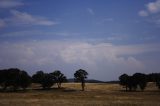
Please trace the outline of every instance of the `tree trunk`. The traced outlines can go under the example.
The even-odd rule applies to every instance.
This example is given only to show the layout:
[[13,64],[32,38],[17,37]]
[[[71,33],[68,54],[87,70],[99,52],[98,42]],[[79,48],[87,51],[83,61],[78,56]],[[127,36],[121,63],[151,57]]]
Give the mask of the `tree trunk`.
[[85,82],[83,80],[81,84],[82,88],[82,91],[86,90],[85,89]]
[[61,83],[57,83],[58,88],[61,88]]
[[128,89],[127,88],[129,87],[126,86],[126,92]]

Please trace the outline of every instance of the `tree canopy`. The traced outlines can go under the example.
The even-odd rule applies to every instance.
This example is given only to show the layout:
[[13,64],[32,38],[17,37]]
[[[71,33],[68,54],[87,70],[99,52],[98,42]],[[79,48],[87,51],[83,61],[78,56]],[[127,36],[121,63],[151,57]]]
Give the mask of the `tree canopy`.
[[155,82],[157,87],[160,89],[160,73],[152,73],[147,75],[142,73],[136,73],[131,76],[127,75],[128,74],[123,74],[119,77],[120,85],[124,86],[126,89],[127,91],[129,88],[129,91],[136,90],[137,90],[138,86],[142,91],[146,88],[148,82]]
[[61,88],[61,85],[62,83],[67,81],[67,80],[66,76],[62,73],[60,72],[62,71],[57,70],[51,73],[51,75],[52,75],[54,80],[58,87],[59,88]]
[[79,81],[81,82],[82,90],[83,91],[84,91],[85,83],[85,79],[87,79],[88,74],[85,70],[81,69],[77,70],[74,74],[75,80],[76,81],[80,82]]
[[17,68],[9,68],[11,69],[6,69],[0,70],[0,84],[4,91],[5,90],[9,87],[14,89],[12,90],[18,90],[16,89],[21,88],[26,89],[31,83],[31,78],[26,71],[23,71]]
[[32,77],[32,82],[42,84],[40,85],[44,88],[42,89],[47,89],[51,88],[54,84],[53,76],[51,74],[45,73],[42,71],[37,71],[36,74],[35,73]]

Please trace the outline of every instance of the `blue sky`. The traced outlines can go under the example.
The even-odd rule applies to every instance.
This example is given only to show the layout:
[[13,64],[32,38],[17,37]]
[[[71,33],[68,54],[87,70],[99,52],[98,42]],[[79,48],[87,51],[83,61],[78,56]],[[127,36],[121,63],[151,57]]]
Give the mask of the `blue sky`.
[[5,68],[16,67],[23,69],[32,74],[39,70],[50,72],[58,69],[65,73],[69,77],[73,77],[73,73],[80,68],[87,70],[90,75],[89,78],[93,78],[101,80],[116,80],[120,74],[124,73],[131,74],[138,72],[146,73],[159,72],[160,68],[159,64],[160,62],[160,35],[159,37],[160,29],[160,0],[33,0],[0,0],[0,67],[1,69]]

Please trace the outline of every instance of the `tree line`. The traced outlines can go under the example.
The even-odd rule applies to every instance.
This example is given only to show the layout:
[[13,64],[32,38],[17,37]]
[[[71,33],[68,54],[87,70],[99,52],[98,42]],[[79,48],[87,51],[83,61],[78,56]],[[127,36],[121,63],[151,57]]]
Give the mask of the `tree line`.
[[[15,68],[10,68],[8,69],[4,69],[0,70],[0,87],[2,91],[12,90],[15,91],[20,89],[24,90],[29,87],[32,83],[36,83],[41,85],[42,89],[47,89],[51,88],[55,83],[59,89],[60,87],[61,89],[61,84],[65,82],[67,82],[67,78],[61,71],[57,70],[53,72],[49,73],[46,73],[42,71],[38,71],[34,74],[31,77],[26,71]],[[81,82],[82,89],[84,92],[85,85],[85,81],[87,77],[88,73],[84,70],[82,69],[78,69],[74,74],[75,81]]]
[[143,91],[146,87],[148,82],[155,82],[155,84],[160,90],[160,73],[142,74],[144,73],[137,73],[133,74],[132,76],[130,76],[126,74],[123,74],[120,76],[119,77],[120,86],[121,84],[124,88],[125,86],[126,91],[136,91],[138,87]]
[[[57,70],[50,73],[46,73],[42,71],[38,71],[34,74],[31,77],[26,71],[16,68],[11,68],[7,69],[4,69],[0,70],[0,85],[1,91],[6,91],[11,90],[15,91],[20,89],[24,90],[29,87],[32,83],[36,83],[39,84],[42,89],[49,89],[54,85],[58,86],[57,87],[57,88],[61,88],[62,83],[67,82],[67,78],[61,71]],[[120,76],[119,77],[119,82],[124,88],[125,86],[126,91],[136,91],[138,87],[139,88],[143,91],[146,87],[148,82],[155,82],[155,84],[160,90],[160,73],[142,74],[144,73],[136,73],[131,76],[127,75],[128,74],[123,74]],[[87,71],[83,70],[84,69],[80,69],[76,71],[75,70],[74,76],[75,82],[81,82],[82,91],[86,90],[85,89],[85,83],[88,75]]]

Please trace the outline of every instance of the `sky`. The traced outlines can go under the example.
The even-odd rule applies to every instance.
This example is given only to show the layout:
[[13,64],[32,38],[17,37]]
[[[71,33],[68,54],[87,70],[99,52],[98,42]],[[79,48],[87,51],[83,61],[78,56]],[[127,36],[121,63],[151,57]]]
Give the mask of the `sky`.
[[131,75],[137,72],[146,73],[146,74],[160,72],[160,0],[0,0],[0,69],[13,68],[19,68],[26,71],[31,75],[37,71],[42,70],[45,72],[52,72],[59,69],[62,72],[69,78],[73,78],[74,72],[79,69],[83,69],[87,71],[90,79],[96,79],[106,81],[113,80],[117,80],[120,75],[124,73]]

